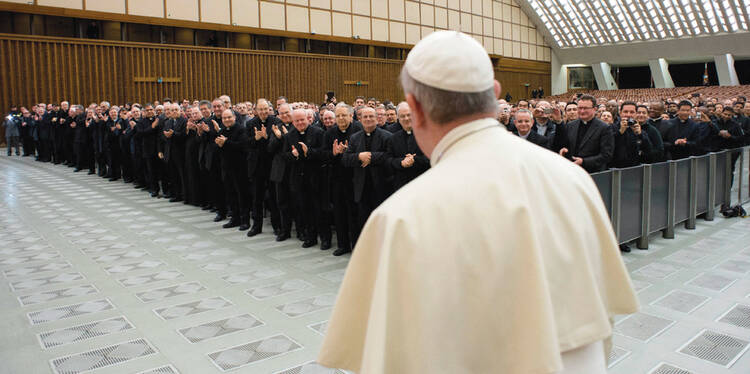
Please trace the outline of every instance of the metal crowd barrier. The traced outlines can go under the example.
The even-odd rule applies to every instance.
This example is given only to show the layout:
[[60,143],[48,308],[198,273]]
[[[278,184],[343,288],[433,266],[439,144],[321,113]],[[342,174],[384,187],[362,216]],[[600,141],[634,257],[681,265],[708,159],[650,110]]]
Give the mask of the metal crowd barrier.
[[[664,238],[674,238],[674,229],[676,225],[684,222],[686,229],[694,229],[698,217],[702,215],[707,222],[714,219],[716,208],[724,204],[743,204],[750,201],[750,183],[745,165],[750,147],[745,147],[677,160],[620,169],[612,169],[591,175],[600,192],[609,214],[619,243],[626,243],[637,239],[637,248],[648,249],[649,235],[661,231]],[[737,155],[735,176],[732,182],[732,155]],[[733,196],[732,184],[737,187],[735,200]]]

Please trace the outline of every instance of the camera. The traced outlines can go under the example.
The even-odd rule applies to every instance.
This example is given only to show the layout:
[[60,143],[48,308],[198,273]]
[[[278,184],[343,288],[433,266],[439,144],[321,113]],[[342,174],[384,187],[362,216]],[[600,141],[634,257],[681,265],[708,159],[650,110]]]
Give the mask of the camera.
[[552,114],[553,111],[552,108],[544,108],[543,111],[544,114],[547,115]]
[[631,118],[627,120],[627,123],[628,127],[632,127],[636,125],[637,122],[633,119]]

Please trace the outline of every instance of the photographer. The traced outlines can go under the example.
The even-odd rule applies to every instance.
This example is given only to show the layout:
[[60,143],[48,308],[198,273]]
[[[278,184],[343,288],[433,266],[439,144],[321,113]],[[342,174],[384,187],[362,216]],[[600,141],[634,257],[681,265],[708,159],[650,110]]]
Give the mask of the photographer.
[[652,146],[648,136],[643,130],[640,123],[635,118],[637,107],[636,103],[631,101],[627,101],[622,104],[619,116],[620,120],[618,123],[612,125],[615,146],[612,160],[609,167],[618,168],[622,168],[640,165],[652,151]]

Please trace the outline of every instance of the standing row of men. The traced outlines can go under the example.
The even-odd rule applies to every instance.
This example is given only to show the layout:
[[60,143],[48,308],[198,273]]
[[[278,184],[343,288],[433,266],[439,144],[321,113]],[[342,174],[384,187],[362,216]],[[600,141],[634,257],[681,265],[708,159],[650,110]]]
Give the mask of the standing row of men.
[[[597,112],[597,98],[584,94],[576,101],[554,107],[546,101],[540,101],[530,110],[526,108],[516,109],[512,114],[506,103],[501,103],[498,120],[514,133],[540,146],[559,153],[592,173],[612,168],[622,168],[690,157],[727,149],[735,148],[750,144],[750,105],[740,96],[733,105],[724,105],[711,112],[695,108],[693,102],[686,100],[670,105],[675,112],[664,113],[665,105],[659,102],[641,103],[630,101],[607,103],[608,109],[600,113]],[[609,116],[611,110],[615,115]]]
[[291,238],[293,226],[304,248],[320,245],[321,249],[331,249],[333,228],[337,237],[335,255],[342,255],[351,251],[369,214],[393,192],[428,169],[429,161],[418,147],[411,131],[409,106],[405,103],[388,107],[374,102],[354,108],[344,103],[325,106],[318,112],[300,103],[287,103],[285,98],[278,100],[275,113],[268,100],[260,99],[254,104],[241,103],[233,106],[226,95],[211,101],[200,101],[194,105],[166,102],[160,106],[132,104],[129,110],[105,102],[84,107],[63,102],[59,105],[37,104],[31,112],[11,116],[5,121],[19,121],[35,131],[35,135],[28,146],[24,141],[24,152],[36,156],[38,161],[70,166],[76,172],[84,170],[112,181],[121,179],[151,193],[153,197],[164,196],[172,202],[191,204],[216,213],[215,222],[228,220],[222,227],[248,230],[248,237],[262,233],[264,216],[268,216],[278,242]]

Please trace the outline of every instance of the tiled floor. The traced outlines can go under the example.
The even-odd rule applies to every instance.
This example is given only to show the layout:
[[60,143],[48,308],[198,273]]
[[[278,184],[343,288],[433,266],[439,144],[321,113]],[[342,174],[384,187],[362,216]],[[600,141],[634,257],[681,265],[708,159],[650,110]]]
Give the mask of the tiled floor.
[[[251,239],[236,230],[224,230],[212,221],[213,215],[192,207],[152,198],[128,185],[78,173],[64,167],[37,163],[27,158],[0,156],[0,277],[0,373],[129,373],[341,373],[313,365],[348,258],[338,258],[316,248],[302,249],[296,239],[279,244],[267,233]],[[643,306],[641,313],[617,320],[610,374],[658,373],[679,374],[750,373],[750,266],[750,219],[717,219],[711,222],[699,221],[696,230],[677,229],[674,241],[653,237],[649,251],[636,250],[625,256]]]

